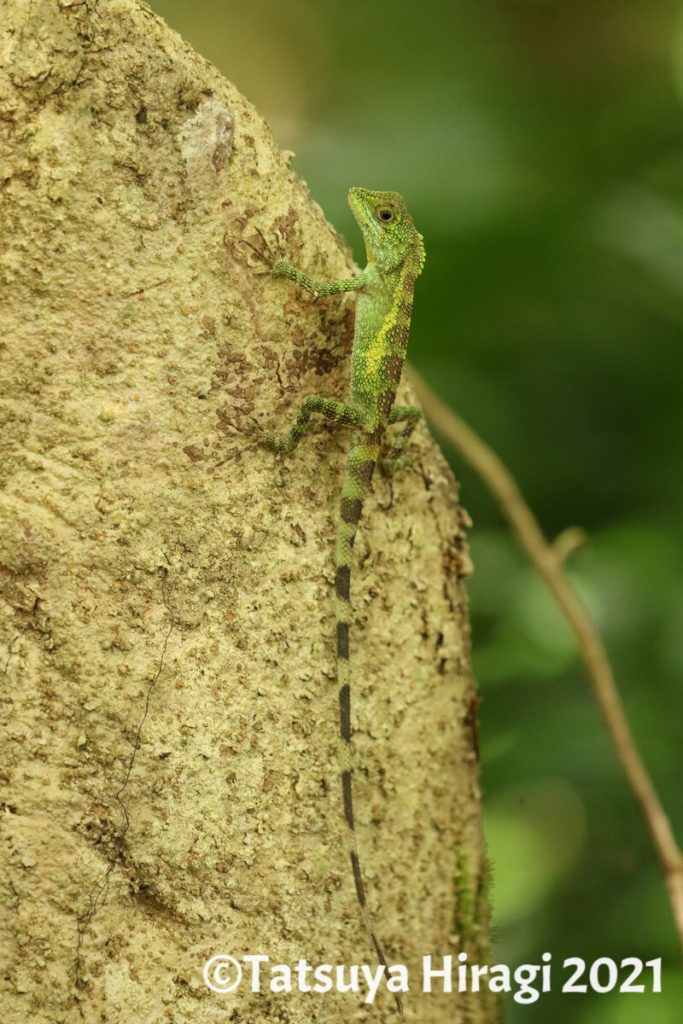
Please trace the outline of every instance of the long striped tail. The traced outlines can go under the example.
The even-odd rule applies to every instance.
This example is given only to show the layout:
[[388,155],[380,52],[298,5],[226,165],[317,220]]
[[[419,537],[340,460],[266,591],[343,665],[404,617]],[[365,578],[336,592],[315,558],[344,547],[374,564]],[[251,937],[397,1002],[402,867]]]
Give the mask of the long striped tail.
[[[388,965],[382,946],[376,934],[368,908],[360,863],[353,808],[353,770],[351,754],[349,636],[352,613],[350,599],[351,559],[358,525],[361,517],[364,499],[369,490],[380,447],[363,438],[355,442],[351,448],[343,481],[336,550],[336,597],[337,677],[339,689],[341,752],[341,778],[343,809],[349,835],[349,855],[361,916],[380,963],[387,971]],[[403,1005],[400,993],[394,993],[399,1014],[403,1016]]]

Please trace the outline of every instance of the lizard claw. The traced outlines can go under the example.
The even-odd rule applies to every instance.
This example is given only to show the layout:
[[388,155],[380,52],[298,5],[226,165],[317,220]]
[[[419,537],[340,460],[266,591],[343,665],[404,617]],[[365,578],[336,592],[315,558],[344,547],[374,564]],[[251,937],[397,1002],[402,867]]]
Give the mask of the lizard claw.
[[[246,246],[256,255],[259,260],[268,265],[271,273],[274,269],[276,273],[280,272],[275,269],[276,264],[285,262],[275,252],[263,233],[259,227],[254,228],[255,234],[248,238],[241,239],[239,243]],[[255,235],[260,241],[260,245],[255,243]]]

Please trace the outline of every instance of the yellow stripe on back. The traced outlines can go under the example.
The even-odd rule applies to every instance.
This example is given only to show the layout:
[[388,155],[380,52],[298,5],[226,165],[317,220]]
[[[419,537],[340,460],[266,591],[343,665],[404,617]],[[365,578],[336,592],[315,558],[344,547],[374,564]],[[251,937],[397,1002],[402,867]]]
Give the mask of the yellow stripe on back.
[[408,267],[406,262],[401,271],[397,285],[395,289],[391,306],[380,328],[372,342],[364,354],[364,361],[368,374],[372,376],[377,376],[381,360],[386,354],[387,350],[385,345],[386,339],[390,332],[397,324],[400,307],[405,296],[405,278],[408,272]]

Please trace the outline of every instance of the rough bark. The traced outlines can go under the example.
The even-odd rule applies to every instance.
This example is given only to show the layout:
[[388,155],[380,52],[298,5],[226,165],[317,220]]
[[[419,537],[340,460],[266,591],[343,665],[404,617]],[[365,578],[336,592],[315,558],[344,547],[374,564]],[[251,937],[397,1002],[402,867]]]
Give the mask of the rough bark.
[[[266,953],[276,962],[373,963],[350,881],[339,795],[331,590],[335,520],[345,439],[318,425],[287,464],[252,445],[254,431],[283,429],[305,392],[344,393],[352,328],[352,298],[316,301],[267,275],[243,239],[260,244],[259,232],[316,274],[333,277],[351,271],[348,254],[251,105],[145,7],[129,0],[100,3],[4,0],[0,75],[2,153],[2,483],[0,547],[3,738],[2,895],[3,899],[1,1019],[7,1024],[70,1022],[350,1021],[395,1019],[388,996],[363,1010],[359,996],[212,994],[202,980],[202,962],[214,953]],[[417,431],[414,465],[390,482],[380,477],[364,514],[354,584],[353,673],[358,828],[371,905],[392,962],[408,963],[417,980],[421,955],[467,952],[480,961],[487,943],[465,592],[462,583],[468,563],[454,480],[423,426]],[[481,997],[423,996],[416,990],[406,997],[407,1020],[434,1023],[492,1019]]]

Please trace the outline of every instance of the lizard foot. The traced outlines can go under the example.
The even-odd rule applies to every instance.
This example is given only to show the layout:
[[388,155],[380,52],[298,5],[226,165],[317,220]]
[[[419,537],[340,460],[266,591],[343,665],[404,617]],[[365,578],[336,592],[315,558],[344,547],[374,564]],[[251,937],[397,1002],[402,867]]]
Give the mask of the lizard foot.
[[249,248],[265,266],[261,273],[280,273],[277,266],[286,262],[282,258],[268,241],[261,229],[257,227],[254,230],[260,241],[259,245],[254,244],[254,242],[245,238],[241,239],[239,243]]

